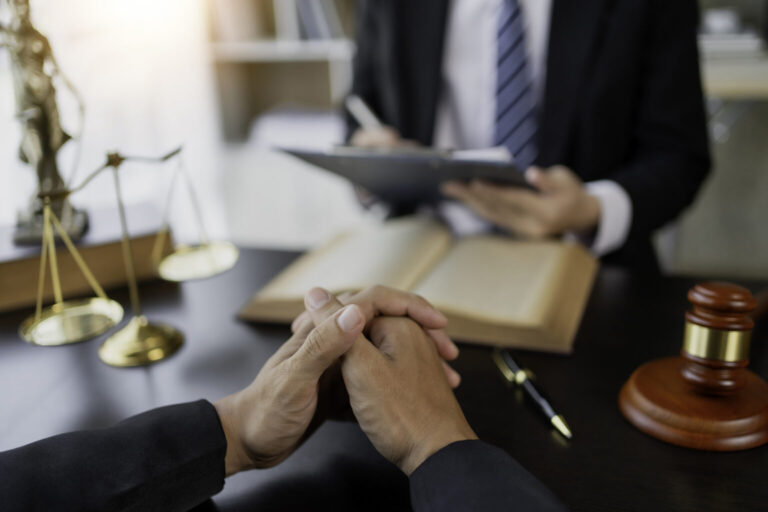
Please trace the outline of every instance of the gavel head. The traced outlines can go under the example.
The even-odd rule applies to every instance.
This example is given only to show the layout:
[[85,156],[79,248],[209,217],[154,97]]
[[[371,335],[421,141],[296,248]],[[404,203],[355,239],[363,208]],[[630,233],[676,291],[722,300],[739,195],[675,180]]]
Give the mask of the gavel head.
[[686,312],[686,320],[684,340],[681,354],[684,360],[681,370],[683,379],[694,387],[697,391],[705,394],[726,395],[736,392],[744,386],[745,378],[745,369],[749,361],[750,339],[753,323],[750,313],[756,308],[756,301],[748,289],[733,284],[718,282],[711,282],[697,285],[689,291],[687,296],[692,305],[692,309]]

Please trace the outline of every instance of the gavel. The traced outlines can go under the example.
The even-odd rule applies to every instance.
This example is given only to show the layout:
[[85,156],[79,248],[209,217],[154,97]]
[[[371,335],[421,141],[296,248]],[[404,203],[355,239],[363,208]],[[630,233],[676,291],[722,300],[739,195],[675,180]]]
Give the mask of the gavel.
[[758,304],[748,289],[733,284],[712,282],[695,285],[686,295],[692,306],[686,313],[683,345],[680,356],[661,359],[644,364],[633,373],[620,392],[619,407],[628,421],[645,433],[670,443],[695,449],[725,451],[748,449],[768,442],[768,383],[748,369],[751,334],[754,323],[750,315]]
[[686,321],[684,339],[681,355],[684,360],[681,371],[682,377],[698,391],[705,394],[726,395],[736,393],[744,387],[747,373],[743,370],[748,366],[751,333],[754,323],[749,314],[756,308],[756,301],[748,290],[742,287],[726,283],[708,283],[695,286],[688,294],[688,299],[694,307],[685,314]]

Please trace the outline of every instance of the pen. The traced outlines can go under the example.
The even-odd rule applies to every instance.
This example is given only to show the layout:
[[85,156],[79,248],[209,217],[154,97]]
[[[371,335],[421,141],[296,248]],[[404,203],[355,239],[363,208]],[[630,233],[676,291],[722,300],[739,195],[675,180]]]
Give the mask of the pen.
[[532,374],[529,370],[521,368],[516,362],[508,351],[496,348],[493,352],[493,358],[501,373],[510,383],[514,383],[522,387],[524,391],[528,396],[538,407],[547,418],[556,430],[568,439],[572,439],[572,433],[563,416],[557,413],[543,394],[535,385],[531,379]]
[[366,130],[372,130],[381,129],[383,125],[367,104],[357,95],[352,94],[347,97],[345,103],[346,108],[362,128]]

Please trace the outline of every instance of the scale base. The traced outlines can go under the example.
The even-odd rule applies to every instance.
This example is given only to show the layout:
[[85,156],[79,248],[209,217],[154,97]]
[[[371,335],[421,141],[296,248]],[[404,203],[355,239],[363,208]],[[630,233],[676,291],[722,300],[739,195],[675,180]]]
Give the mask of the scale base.
[[102,345],[99,350],[99,357],[106,364],[117,367],[129,367],[146,365],[160,361],[172,355],[183,345],[184,337],[180,330],[167,325],[150,323],[144,315],[133,317],[127,325],[109,337]]
[[740,391],[728,396],[705,395],[695,391],[681,376],[683,357],[670,357],[647,363],[637,369],[623,387],[619,396],[619,407],[629,422],[648,435],[672,444],[694,449],[716,451],[734,451],[752,448],[768,442],[768,383],[752,372],[745,369],[745,385]]
[[[41,245],[44,225],[42,208],[37,207],[35,201],[27,212],[19,212],[13,238],[15,245]],[[83,236],[87,230],[89,225],[88,214],[83,210],[78,210],[66,204],[70,211],[69,215],[63,215],[64,204],[61,204],[59,208],[55,208],[54,212],[59,219],[63,227],[67,234],[73,242],[79,241]],[[58,237],[58,233],[54,232],[54,236]]]

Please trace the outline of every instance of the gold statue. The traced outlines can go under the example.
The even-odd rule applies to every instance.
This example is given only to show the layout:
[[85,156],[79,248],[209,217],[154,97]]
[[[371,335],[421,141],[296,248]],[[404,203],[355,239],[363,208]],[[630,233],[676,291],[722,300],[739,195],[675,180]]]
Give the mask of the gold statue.
[[38,181],[38,192],[26,214],[20,214],[14,239],[18,243],[41,243],[43,231],[43,199],[53,192],[59,194],[51,198],[51,206],[70,238],[76,240],[81,237],[87,227],[87,216],[84,212],[74,210],[63,192],[67,187],[59,172],[57,154],[61,147],[71,138],[61,126],[53,80],[57,76],[77,99],[82,116],[83,108],[80,96],[72,85],[60,71],[47,38],[31,24],[29,0],[7,0],[12,15],[9,26],[0,25],[0,46],[8,49],[11,59],[18,118],[22,123],[23,131],[19,152],[20,159],[36,169]]

